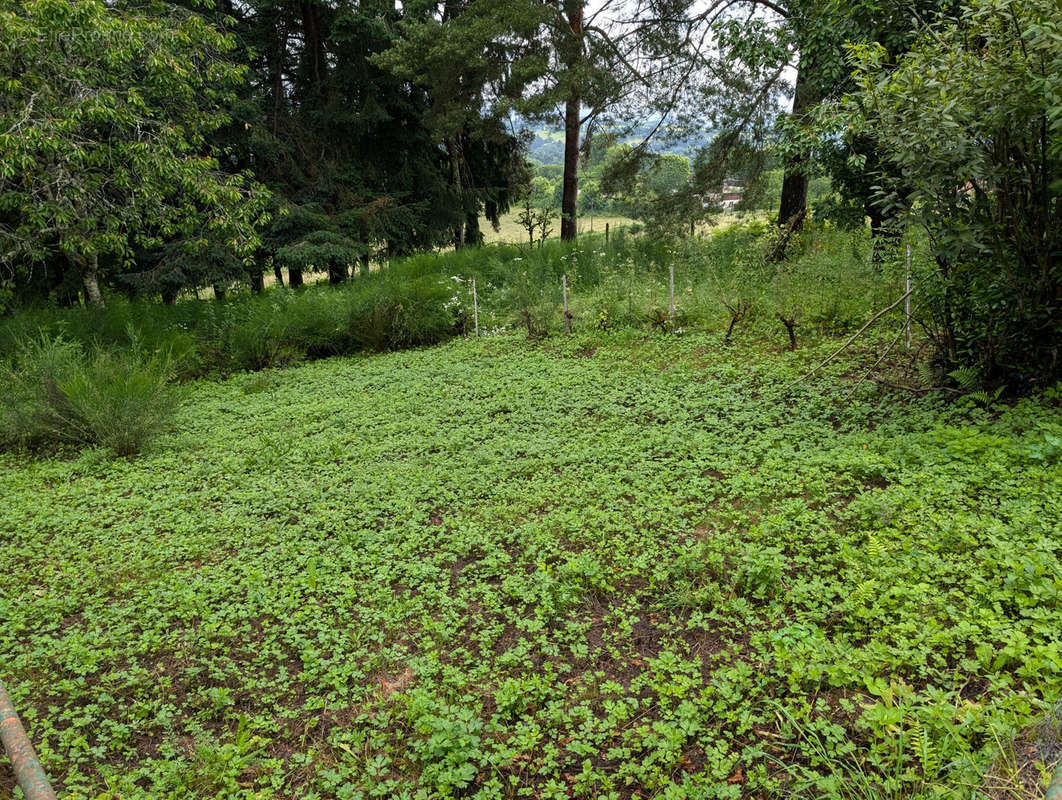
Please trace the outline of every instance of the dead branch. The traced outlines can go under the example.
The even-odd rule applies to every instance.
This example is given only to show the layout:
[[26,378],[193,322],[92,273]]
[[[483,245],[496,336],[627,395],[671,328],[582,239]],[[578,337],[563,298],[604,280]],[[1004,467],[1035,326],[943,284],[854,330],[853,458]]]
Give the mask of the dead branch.
[[796,320],[795,316],[788,318],[781,313],[777,313],[777,318],[782,322],[786,329],[790,340],[790,348],[793,352],[797,349],[795,329],[799,324]]
[[912,290],[909,290],[891,304],[877,313],[835,351],[811,370],[795,381],[786,386],[783,390],[785,392],[806,380],[832,361],[843,352],[860,336],[880,318],[898,306],[910,295]]

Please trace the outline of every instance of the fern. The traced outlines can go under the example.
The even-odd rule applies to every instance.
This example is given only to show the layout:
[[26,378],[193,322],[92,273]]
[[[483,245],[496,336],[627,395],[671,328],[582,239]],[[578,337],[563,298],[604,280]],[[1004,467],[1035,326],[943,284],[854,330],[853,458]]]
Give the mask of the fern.
[[1005,388],[1004,386],[999,386],[994,392],[990,393],[986,390],[980,390],[970,394],[970,398],[974,400],[980,407],[987,408],[994,404],[1001,396]]
[[940,769],[939,757],[928,732],[919,720],[915,719],[912,723],[910,729],[910,736],[907,743],[909,749],[920,765],[924,777],[928,779],[934,777]]
[[862,603],[869,597],[873,595],[877,587],[877,581],[874,579],[870,579],[861,582],[851,594],[849,599],[856,603]]
[[920,361],[918,365],[919,378],[923,386],[932,386],[936,384],[938,379],[937,373],[932,364],[926,361]]
[[967,366],[960,367],[948,373],[948,376],[954,380],[960,389],[967,391],[972,391],[979,385],[981,376],[979,370],[973,367]]

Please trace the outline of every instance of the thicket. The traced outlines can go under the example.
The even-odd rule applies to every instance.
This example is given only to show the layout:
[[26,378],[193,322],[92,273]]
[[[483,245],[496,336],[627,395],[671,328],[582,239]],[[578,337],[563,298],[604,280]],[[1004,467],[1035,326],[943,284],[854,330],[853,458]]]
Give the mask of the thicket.
[[[523,330],[534,339],[564,331],[561,277],[566,277],[571,328],[578,330],[630,327],[677,334],[693,329],[715,331],[728,341],[750,335],[780,348],[792,346],[789,330],[800,340],[854,330],[889,295],[896,280],[868,265],[866,237],[824,226],[795,240],[788,263],[768,262],[771,232],[763,223],[751,222],[696,239],[670,240],[638,236],[586,236],[578,243],[551,241],[540,247],[505,245],[399,259],[372,273],[358,275],[337,286],[275,287],[263,293],[232,294],[223,302],[189,300],[172,305],[110,297],[105,308],[48,308],[23,311],[0,320],[0,357],[12,384],[22,388],[0,400],[4,416],[2,439],[10,446],[70,442],[103,444],[123,454],[138,450],[158,428],[175,396],[157,389],[171,377],[181,380],[280,366],[322,357],[429,345],[479,329],[484,335]],[[73,416],[63,380],[75,371],[95,393],[91,398],[82,390],[81,410]],[[85,421],[94,410],[100,411],[100,425],[121,419],[130,433],[127,443]],[[672,314],[668,289],[671,270],[675,276],[675,308]],[[130,400],[141,388],[153,401]]]
[[858,93],[848,101],[855,111],[856,129],[872,130],[891,169],[882,171],[878,205],[904,207],[930,240],[934,265],[920,277],[927,332],[936,345],[935,360],[943,372],[960,368],[990,385],[1021,395],[1062,378],[1062,9],[1052,0],[970,0],[957,17],[922,27],[908,52],[896,60],[880,43],[855,47]]

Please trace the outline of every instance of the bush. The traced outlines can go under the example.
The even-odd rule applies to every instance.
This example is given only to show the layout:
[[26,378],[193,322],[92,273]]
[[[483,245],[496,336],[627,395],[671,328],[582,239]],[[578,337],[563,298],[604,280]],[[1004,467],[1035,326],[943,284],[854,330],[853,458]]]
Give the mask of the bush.
[[7,390],[0,401],[0,444],[39,447],[65,443],[101,445],[121,456],[131,455],[139,451],[168,424],[177,403],[177,389],[169,384],[173,376],[172,361],[168,355],[146,354],[135,337],[130,349],[114,351],[96,348],[88,354],[79,343],[41,333],[37,338],[20,341],[14,362],[5,367],[2,374]]
[[886,201],[907,205],[932,242],[931,269],[918,276],[918,298],[928,313],[927,328],[937,344],[937,359],[942,375],[964,366],[979,371],[985,384],[1021,393],[1048,386],[1062,377],[1062,151],[1062,10],[1053,0],[971,0],[957,18],[923,29],[909,51],[896,60],[880,44],[855,47],[857,92],[852,99],[853,123],[872,133],[902,181],[898,186],[885,180]]

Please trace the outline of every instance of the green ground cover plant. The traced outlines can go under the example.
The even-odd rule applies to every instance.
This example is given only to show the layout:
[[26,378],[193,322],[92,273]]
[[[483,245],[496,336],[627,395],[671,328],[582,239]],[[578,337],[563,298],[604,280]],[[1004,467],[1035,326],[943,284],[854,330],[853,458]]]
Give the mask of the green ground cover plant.
[[1015,735],[1051,709],[1062,687],[1062,476],[1059,392],[995,409],[853,384],[881,344],[868,340],[795,387],[792,383],[837,347],[830,338],[790,353],[776,343],[736,336],[728,347],[717,332],[667,336],[645,329],[591,330],[532,343],[519,333],[386,354],[322,359],[310,364],[193,382],[171,429],[137,460],[114,459],[99,449],[51,457],[2,454],[0,664],[48,771],[66,798],[503,798],[976,797]]

